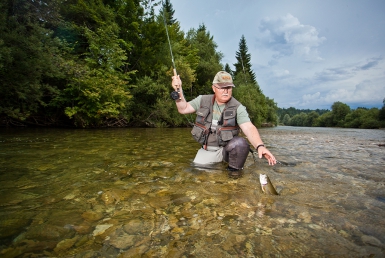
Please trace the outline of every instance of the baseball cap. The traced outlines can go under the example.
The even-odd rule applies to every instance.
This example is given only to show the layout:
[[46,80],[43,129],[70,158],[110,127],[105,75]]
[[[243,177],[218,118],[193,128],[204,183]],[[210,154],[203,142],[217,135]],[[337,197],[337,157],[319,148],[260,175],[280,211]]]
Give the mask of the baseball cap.
[[230,86],[235,87],[235,86],[233,83],[232,76],[228,73],[224,71],[219,71],[215,76],[213,82],[213,84],[217,85],[219,88],[228,87]]

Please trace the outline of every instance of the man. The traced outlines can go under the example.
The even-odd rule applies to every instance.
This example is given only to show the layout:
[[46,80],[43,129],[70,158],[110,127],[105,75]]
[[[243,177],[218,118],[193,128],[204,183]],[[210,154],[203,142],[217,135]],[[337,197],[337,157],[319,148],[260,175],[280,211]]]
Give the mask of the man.
[[192,132],[193,138],[203,146],[198,152],[194,160],[194,163],[205,164],[224,161],[228,162],[229,177],[237,177],[241,176],[241,172],[248,155],[250,146],[246,140],[238,136],[239,127],[259,154],[259,158],[265,157],[270,165],[276,164],[276,159],[264,145],[257,129],[251,122],[245,107],[234,98],[232,96],[232,90],[235,86],[230,74],[224,71],[220,71],[215,75],[212,86],[213,95],[201,95],[189,102],[186,101],[182,92],[182,82],[179,76],[172,76],[172,86],[175,90],[172,95],[176,102],[178,112],[182,114],[197,113],[197,117]]

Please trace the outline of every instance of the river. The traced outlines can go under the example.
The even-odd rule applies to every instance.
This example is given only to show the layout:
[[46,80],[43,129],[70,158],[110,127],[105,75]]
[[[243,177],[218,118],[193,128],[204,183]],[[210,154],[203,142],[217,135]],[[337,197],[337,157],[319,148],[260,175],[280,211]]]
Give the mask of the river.
[[[243,177],[236,179],[228,178],[225,163],[205,169],[191,164],[199,145],[193,141],[188,128],[165,129],[132,128],[87,130],[77,129],[0,129],[0,257],[385,257],[385,146],[385,130],[336,129],[325,128],[277,127],[260,129],[260,134],[269,149],[281,163],[271,167],[263,160],[254,161],[250,153],[243,171]],[[279,193],[277,197],[261,192],[259,173],[267,174]]]

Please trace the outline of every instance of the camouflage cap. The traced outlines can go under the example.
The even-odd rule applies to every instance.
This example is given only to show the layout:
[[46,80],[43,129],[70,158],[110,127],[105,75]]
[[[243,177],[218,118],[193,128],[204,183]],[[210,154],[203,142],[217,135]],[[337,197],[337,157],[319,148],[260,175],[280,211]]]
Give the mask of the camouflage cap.
[[232,76],[228,73],[224,71],[219,71],[215,76],[213,82],[213,84],[218,86],[220,88],[227,87],[231,87],[229,86],[235,87],[235,85],[233,83]]

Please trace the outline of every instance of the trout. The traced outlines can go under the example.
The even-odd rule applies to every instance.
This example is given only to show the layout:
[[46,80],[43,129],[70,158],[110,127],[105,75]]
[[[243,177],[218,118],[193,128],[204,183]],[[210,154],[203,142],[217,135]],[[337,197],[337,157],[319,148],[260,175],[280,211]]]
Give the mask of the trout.
[[260,174],[260,180],[262,191],[267,194],[274,195],[278,195],[278,194],[271,182],[269,178],[266,174]]

